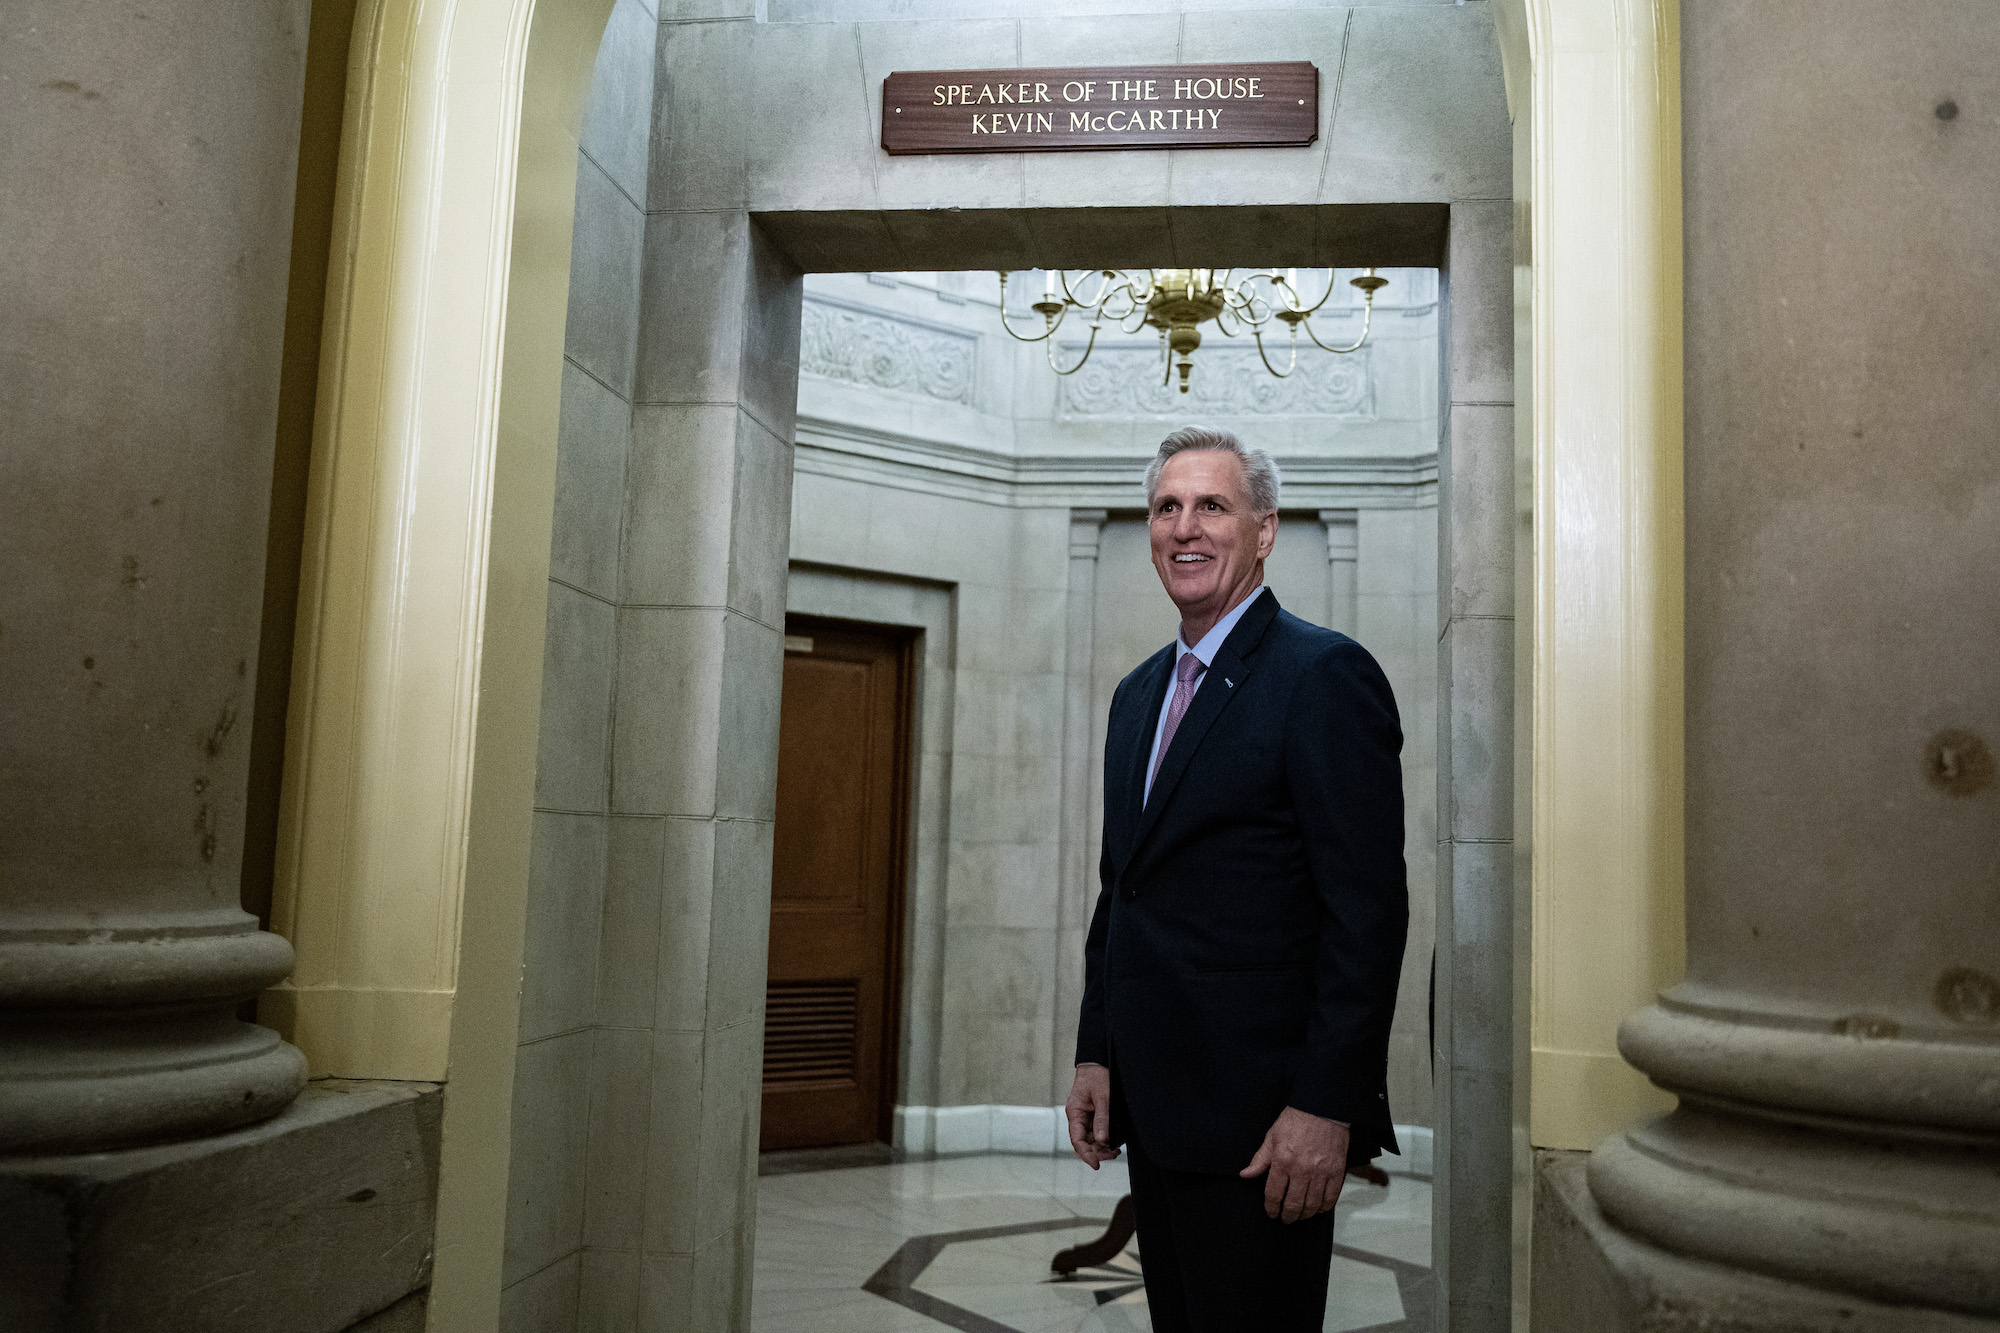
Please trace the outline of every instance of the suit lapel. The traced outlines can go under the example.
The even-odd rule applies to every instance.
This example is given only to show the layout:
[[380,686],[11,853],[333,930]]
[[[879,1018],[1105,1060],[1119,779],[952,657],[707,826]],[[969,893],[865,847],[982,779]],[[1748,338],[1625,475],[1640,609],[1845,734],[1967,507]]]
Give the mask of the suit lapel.
[[1140,711],[1129,719],[1123,730],[1121,745],[1125,755],[1122,777],[1123,787],[1119,797],[1126,840],[1126,854],[1136,843],[1136,833],[1145,798],[1145,772],[1158,719],[1173,674],[1172,667],[1178,652],[1170,645],[1149,662],[1148,676],[1136,694]]
[[[1267,588],[1226,638],[1207,671],[1163,758],[1149,799],[1144,796],[1144,764],[1150,756],[1150,740],[1141,746],[1137,790],[1144,803],[1126,858],[1127,865],[1158,820],[1202,740],[1247,679],[1251,668],[1248,659],[1279,610],[1275,597]],[[1157,718],[1161,695],[1153,692],[1153,716]]]

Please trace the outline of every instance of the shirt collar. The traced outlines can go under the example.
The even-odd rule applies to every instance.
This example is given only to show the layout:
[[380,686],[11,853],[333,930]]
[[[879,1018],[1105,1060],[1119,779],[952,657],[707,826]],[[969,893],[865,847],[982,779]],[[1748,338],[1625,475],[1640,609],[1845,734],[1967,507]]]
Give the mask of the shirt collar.
[[1211,665],[1217,652],[1236,625],[1262,592],[1264,585],[1260,584],[1227,613],[1191,649],[1176,636],[1176,663],[1181,656],[1191,652],[1201,661],[1204,670]]

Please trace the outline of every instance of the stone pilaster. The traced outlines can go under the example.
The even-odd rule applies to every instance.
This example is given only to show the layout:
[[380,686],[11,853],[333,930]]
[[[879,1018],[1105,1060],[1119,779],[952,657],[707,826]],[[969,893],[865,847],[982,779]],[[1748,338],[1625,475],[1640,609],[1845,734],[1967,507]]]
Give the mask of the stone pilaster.
[[[1601,1144],[1589,1165],[1590,1191],[1610,1224],[1654,1247],[1792,1283],[1801,1312],[1830,1291],[1895,1306],[2000,1317],[2000,797],[1992,757],[2000,726],[2000,471],[1991,312],[2000,290],[2000,223],[1985,202],[2000,154],[1990,121],[1961,110],[2000,102],[2000,26],[1975,6],[1925,0],[1887,12],[1863,3],[1684,6],[1687,574],[1687,980],[1623,1026],[1623,1054],[1682,1101],[1679,1111]],[[1803,1318],[1731,1327],[1820,1327]]]
[[639,1260],[585,1268],[584,1299],[611,1306],[637,1299],[642,1326],[748,1330],[751,1293],[764,1007],[803,278],[748,214],[745,147],[752,83],[742,76],[756,24],[749,19],[693,20],[662,14],[653,85],[653,140],[641,269],[631,451],[625,487],[610,788],[612,819],[660,840],[643,852],[662,889],[661,966],[686,972],[661,989],[650,1027],[651,1110],[643,1142],[620,1147],[644,1168],[626,1200]]
[[1357,603],[1358,513],[1353,509],[1319,510],[1318,517],[1326,533],[1329,571],[1328,627],[1351,635],[1355,632],[1357,620]]
[[1059,941],[1062,956],[1056,971],[1054,1066],[1051,1101],[1059,1105],[1070,1091],[1069,1057],[1074,1045],[1076,1016],[1082,1003],[1083,945],[1096,899],[1097,877],[1091,854],[1091,793],[1095,755],[1092,698],[1098,560],[1107,511],[1100,509],[1071,509],[1065,640],[1062,784],[1063,792],[1060,834]]
[[0,44],[7,135],[0,137],[0,173],[12,186],[0,250],[0,440],[0,562],[9,571],[0,600],[0,805],[0,1151],[71,1151],[206,1135],[276,1115],[299,1093],[304,1061],[272,1032],[237,1020],[237,1006],[290,971],[291,948],[239,908],[239,880],[308,6],[296,0],[245,13],[186,0],[73,7],[31,0],[8,8]]
[[1512,1304],[1512,1124],[1516,1115],[1514,939],[1514,582],[1512,297],[1513,217],[1509,201],[1486,199],[1453,203],[1444,274],[1444,418],[1439,457],[1439,633],[1437,651],[1438,800],[1436,809],[1439,863],[1435,953],[1433,1266],[1445,1308],[1438,1328],[1455,1333],[1496,1333],[1509,1327]]

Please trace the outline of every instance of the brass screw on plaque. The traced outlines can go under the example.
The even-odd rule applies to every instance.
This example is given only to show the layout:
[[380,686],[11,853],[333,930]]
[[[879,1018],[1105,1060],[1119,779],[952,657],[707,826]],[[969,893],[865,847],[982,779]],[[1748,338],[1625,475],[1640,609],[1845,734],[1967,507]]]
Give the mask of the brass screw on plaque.
[[[1349,282],[1362,293],[1362,329],[1351,344],[1336,346],[1320,341],[1309,320],[1325,305],[1336,285],[1334,272],[1327,269],[1325,288],[1316,300],[1307,302],[1297,269],[1255,270],[1232,282],[1235,269],[1146,269],[1144,278],[1114,270],[1085,271],[1072,289],[1069,271],[1045,270],[1043,296],[1029,308],[1045,320],[1041,333],[1024,335],[1013,328],[1007,302],[1009,271],[1000,271],[1001,323],[1008,334],[1021,342],[1045,342],[1049,366],[1058,375],[1074,374],[1087,362],[1106,320],[1131,334],[1148,325],[1161,330],[1163,384],[1171,382],[1178,369],[1180,393],[1189,393],[1193,353],[1203,342],[1199,325],[1213,319],[1224,336],[1252,335],[1266,368],[1274,377],[1287,378],[1296,369],[1301,328],[1313,345],[1334,355],[1356,352],[1368,340],[1374,296],[1388,281],[1370,268]],[[1060,366],[1053,338],[1071,309],[1088,313],[1090,320],[1087,343],[1075,365]],[[1262,339],[1272,320],[1284,323],[1290,331],[1290,356],[1282,371],[1272,363]],[[1078,295],[1096,278],[1097,290]]]

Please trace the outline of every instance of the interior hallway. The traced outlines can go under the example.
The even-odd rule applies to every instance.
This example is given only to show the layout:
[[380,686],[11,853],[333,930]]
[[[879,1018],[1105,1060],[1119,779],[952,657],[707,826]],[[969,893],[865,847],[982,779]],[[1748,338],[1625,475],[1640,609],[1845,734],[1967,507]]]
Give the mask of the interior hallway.
[[[1055,1252],[1099,1236],[1128,1183],[1122,1161],[1094,1173],[1070,1157],[991,1154],[765,1175],[759,1180],[752,1329],[757,1333],[910,1333],[946,1329],[970,1333],[1143,1333],[1150,1329],[1135,1243],[1108,1265],[1083,1269],[1070,1280],[1053,1280],[1048,1264]],[[1428,1176],[1390,1175],[1387,1189],[1349,1179],[1338,1207],[1326,1333],[1414,1333],[1431,1328],[1431,1185]]]

